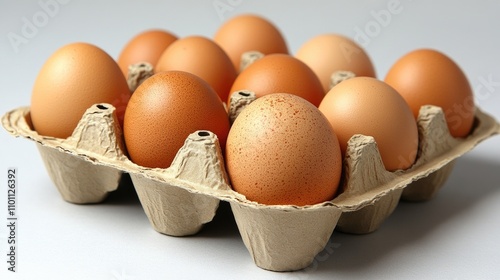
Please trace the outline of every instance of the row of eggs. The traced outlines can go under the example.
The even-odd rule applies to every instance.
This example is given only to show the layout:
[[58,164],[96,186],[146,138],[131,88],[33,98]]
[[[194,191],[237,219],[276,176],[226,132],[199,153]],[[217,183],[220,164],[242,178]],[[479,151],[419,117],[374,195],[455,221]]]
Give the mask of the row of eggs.
[[[220,27],[213,39],[201,36],[178,37],[164,30],[148,30],[132,38],[124,48],[116,61],[100,48],[86,43],[73,43],[58,49],[44,64],[34,84],[30,110],[34,129],[41,135],[63,138],[70,136],[86,109],[96,103],[111,103],[116,107],[129,158],[138,165],[154,168],[167,168],[188,135],[197,130],[210,130],[218,136],[225,157],[227,170],[233,188],[251,200],[265,204],[309,205],[331,200],[337,194],[348,140],[355,134],[372,135],[377,143],[385,168],[390,171],[409,168],[416,159],[418,147],[418,130],[415,120],[422,105],[439,105],[445,113],[450,132],[455,137],[467,137],[472,127],[475,107],[470,86],[463,72],[454,61],[439,51],[428,49],[415,50],[400,58],[391,68],[383,81],[377,79],[370,58],[353,40],[337,34],[325,34],[314,37],[303,45],[294,56],[290,54],[281,32],[269,20],[257,15],[240,15],[229,20]],[[232,93],[245,90],[254,92],[257,99],[245,108],[231,125],[225,104]],[[127,83],[130,65],[144,62],[151,64],[155,73],[131,92]],[[349,71],[356,76],[332,86],[331,77],[338,71]],[[248,51],[256,51],[262,55],[249,65],[240,59]]]

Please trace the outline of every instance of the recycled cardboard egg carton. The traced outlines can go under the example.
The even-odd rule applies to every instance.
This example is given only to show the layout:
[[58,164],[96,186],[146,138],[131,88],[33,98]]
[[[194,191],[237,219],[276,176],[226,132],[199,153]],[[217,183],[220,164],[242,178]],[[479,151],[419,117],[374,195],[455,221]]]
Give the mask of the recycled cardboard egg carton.
[[[35,142],[50,176],[64,200],[75,204],[97,203],[103,201],[109,193],[117,188],[121,177],[124,173],[129,173],[144,210],[153,228],[160,233],[176,236],[183,236],[195,234],[214,217],[220,201],[229,202],[242,238],[256,265],[267,270],[280,271],[298,270],[309,266],[317,254],[324,249],[334,229],[355,233],[366,233],[375,230],[394,210],[401,197],[411,200],[428,199],[442,186],[452,167],[454,160],[473,148],[482,141],[500,132],[500,126],[492,117],[476,109],[474,129],[466,139],[455,139],[450,137],[441,108],[429,106],[422,107],[418,121],[420,143],[417,160],[412,167],[404,171],[389,172],[384,169],[375,140],[371,137],[356,134],[349,142],[340,194],[332,200],[314,205],[301,207],[289,205],[264,205],[253,202],[232,190],[225,170],[223,157],[217,137],[209,131],[195,131],[188,137],[169,168],[163,169],[141,167],[130,161],[127,156],[121,129],[117,121],[113,106],[109,104],[96,104],[87,110],[71,136],[67,140],[39,135],[33,128],[28,107],[19,108],[6,113],[2,119],[2,125],[11,135],[25,137]],[[236,92],[233,97],[239,101],[229,107],[232,117],[255,97],[251,92]]]

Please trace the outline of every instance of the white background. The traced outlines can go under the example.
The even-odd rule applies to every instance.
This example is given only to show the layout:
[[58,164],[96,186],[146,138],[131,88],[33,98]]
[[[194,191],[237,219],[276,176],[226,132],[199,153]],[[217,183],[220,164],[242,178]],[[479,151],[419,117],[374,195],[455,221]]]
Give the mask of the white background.
[[[176,238],[162,235],[152,229],[131,185],[112,194],[104,204],[80,206],[63,202],[49,178],[33,142],[22,139],[15,139],[0,128],[0,279],[8,279],[284,279],[489,279],[500,278],[500,220],[497,215],[500,211],[500,137],[489,139],[458,160],[456,167],[446,185],[433,200],[425,203],[401,203],[379,230],[368,235],[333,234],[329,250],[307,271],[288,273],[269,272],[256,267],[242,242],[229,207],[224,203],[214,221],[193,237]],[[213,1],[97,1],[67,0],[48,16],[38,1],[24,1],[0,0],[0,113],[29,104],[32,86],[39,69],[51,53],[65,44],[76,41],[84,41],[98,45],[116,58],[124,45],[132,36],[147,28],[163,28],[182,36],[198,34],[211,37],[223,21],[239,13],[252,12],[266,16],[278,26],[286,38],[292,53],[304,42],[319,33],[334,32],[357,38],[374,61],[379,78],[383,78],[393,62],[405,53],[420,47],[431,47],[445,52],[461,66],[475,90],[477,105],[500,120],[500,30],[500,1],[420,1],[400,0],[399,12],[379,23],[375,21],[380,10],[387,10],[389,0],[371,1],[314,1],[273,1],[227,0]],[[18,169],[18,273],[7,272],[7,222],[6,173],[10,166]],[[10,32],[26,38],[25,42],[17,46],[9,41]],[[37,21],[39,26],[34,32],[23,34],[23,25]],[[213,4],[227,4],[226,10],[217,10]],[[362,40],[357,31],[362,29],[369,37]]]

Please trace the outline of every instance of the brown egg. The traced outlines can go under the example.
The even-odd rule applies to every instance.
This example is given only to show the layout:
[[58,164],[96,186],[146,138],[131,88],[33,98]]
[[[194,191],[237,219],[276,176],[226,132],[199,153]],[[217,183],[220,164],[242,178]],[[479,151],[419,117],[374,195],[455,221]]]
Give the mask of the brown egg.
[[421,106],[426,105],[433,105],[441,107],[444,111],[450,133],[455,137],[464,137],[468,135],[472,127],[474,119],[475,108],[472,89],[465,75],[456,63],[444,54],[435,50],[427,49],[420,49],[411,52],[400,58],[390,69],[384,81],[395,88],[403,97],[409,105],[416,119]]
[[330,88],[330,79],[332,74],[337,71],[348,71],[352,72],[357,76],[362,76],[375,77],[375,69],[367,53],[354,41],[344,36],[336,34],[323,34],[312,38],[301,46],[295,56],[299,59],[307,64],[316,74],[320,79],[326,93]]
[[348,141],[354,134],[361,134],[374,137],[379,149],[381,157],[386,169],[390,171],[409,168],[415,161],[418,148],[418,131],[416,122],[410,109],[402,97],[391,87],[385,83],[374,78],[366,77],[356,77],[341,82],[329,91],[319,106],[319,110],[327,117],[338,137],[344,157]]
[[229,56],[234,65],[234,68],[239,72],[242,54],[249,51],[258,51],[264,54],[281,53],[288,54],[288,48],[284,38],[276,26],[268,20],[260,16],[251,14],[244,14],[233,17],[220,26],[215,35],[214,39],[225,51]]
[[168,46],[177,39],[177,36],[165,30],[154,29],[152,30],[148,30],[140,33],[131,39],[125,46],[121,52],[117,61],[126,78],[128,75],[128,69],[129,65],[144,62],[148,62],[154,67],[157,63],[161,55]]
[[124,137],[130,158],[136,164],[147,167],[165,168],[169,167],[177,152],[182,146],[186,138],[192,133],[198,130],[208,130],[216,134],[222,147],[224,147],[229,129],[229,120],[222,102],[210,85],[197,76],[186,72],[178,71],[166,71],[155,74],[143,82],[136,90],[130,100],[125,113],[124,128]]
[[96,103],[109,103],[115,106],[119,121],[122,123],[126,105],[130,97],[130,94],[126,80],[116,62],[103,50],[93,45],[85,43],[73,43],[64,46],[51,55],[41,69],[34,83],[31,99],[31,116],[34,128],[41,135],[63,138],[70,136],[86,110]]
[[324,116],[314,105],[295,95],[283,93],[278,93],[265,96],[256,100],[246,107],[236,119],[229,133],[226,148],[226,166],[234,190],[244,195],[250,200],[269,205],[309,205],[323,202],[332,199],[336,193],[341,175],[342,164],[340,147],[337,138],[328,121]]
[[306,64],[290,55],[282,54],[267,55],[253,63],[238,75],[231,89],[231,93],[236,91],[245,90],[254,91],[257,97],[261,97],[268,94],[275,93],[289,93],[297,95],[307,100],[316,106],[318,106],[325,94],[322,85],[318,78],[314,73]]
[[209,39],[201,36],[189,36],[178,40],[170,45],[164,52],[156,65],[155,72],[175,70],[188,72],[196,75],[203,79],[210,84],[222,100],[227,100],[231,86],[235,79],[237,74],[228,56],[216,43]]

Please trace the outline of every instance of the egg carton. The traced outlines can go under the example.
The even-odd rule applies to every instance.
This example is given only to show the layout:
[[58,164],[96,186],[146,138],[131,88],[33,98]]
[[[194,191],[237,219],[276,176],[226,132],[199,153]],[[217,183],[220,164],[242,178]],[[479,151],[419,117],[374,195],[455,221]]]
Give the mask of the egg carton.
[[[494,119],[476,108],[474,129],[467,138],[457,139],[450,136],[441,107],[423,106],[418,119],[420,143],[416,162],[408,170],[391,172],[385,171],[374,137],[355,135],[350,139],[344,162],[343,177],[338,195],[333,200],[309,206],[277,205],[264,205],[248,200],[242,195],[232,190],[225,168],[220,145],[216,135],[209,131],[200,130],[192,133],[178,152],[170,167],[165,169],[142,167],[130,161],[127,156],[122,132],[117,120],[114,107],[109,104],[96,104],[87,110],[71,136],[67,140],[39,135],[33,128],[28,107],[22,107],[6,113],[2,118],[2,124],[10,134],[30,139],[36,143],[49,175],[65,201],[78,204],[98,203],[103,201],[109,193],[117,189],[121,176],[125,173],[129,174],[142,206],[153,228],[160,233],[175,236],[185,236],[195,234],[214,217],[220,201],[229,202],[243,241],[256,265],[264,269],[276,271],[290,271],[302,269],[310,265],[318,253],[324,249],[335,229],[352,233],[367,233],[377,229],[394,210],[401,198],[409,200],[423,200],[431,198],[443,184],[450,173],[455,159],[472,149],[482,141],[500,132],[500,126]],[[238,104],[230,104],[232,118],[256,96],[250,92],[238,92],[234,94]]]

